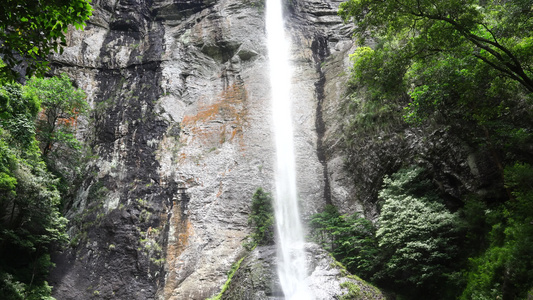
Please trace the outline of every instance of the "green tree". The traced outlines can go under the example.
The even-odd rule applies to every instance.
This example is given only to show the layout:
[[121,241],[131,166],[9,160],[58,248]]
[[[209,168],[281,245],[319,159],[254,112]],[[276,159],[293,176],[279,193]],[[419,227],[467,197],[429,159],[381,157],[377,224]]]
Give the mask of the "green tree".
[[341,215],[335,206],[327,205],[323,212],[312,215],[310,221],[311,239],[328,251],[351,272],[360,276],[365,279],[370,279],[378,266],[379,265],[377,241],[375,235],[376,230],[371,221],[361,217],[356,213],[352,215]]
[[[482,171],[480,183],[490,177],[492,193],[471,195],[464,192],[452,196],[461,214],[451,214],[431,190],[438,190],[423,180],[424,176],[410,169],[402,170],[388,178],[379,196],[383,202],[377,235],[385,264],[383,269],[376,274],[375,280],[412,297],[423,291],[435,291],[440,283],[452,284],[451,275],[460,286],[467,281],[462,299],[510,299],[523,298],[531,288],[531,273],[530,227],[531,204],[530,183],[516,178],[531,178],[527,171],[532,162],[530,145],[533,141],[532,104],[533,80],[533,12],[530,1],[505,1],[449,0],[441,1],[413,0],[399,1],[349,0],[342,4],[339,13],[347,21],[352,20],[356,23],[355,34],[361,46],[353,56],[354,66],[350,83],[351,89],[350,106],[353,117],[348,123],[346,135],[353,144],[359,142],[363,131],[378,133],[379,140],[383,143],[405,139],[408,147],[414,141],[429,151],[416,158],[436,167],[442,159],[457,166],[464,162],[464,158],[452,158],[437,152],[433,132],[445,132],[445,139],[436,142],[453,143],[454,148],[467,146],[471,152],[487,155],[484,159],[497,167],[500,174]],[[476,245],[458,256],[453,251],[456,244]],[[468,233],[458,241],[459,228],[467,229]],[[432,169],[437,178],[444,178],[438,167]],[[466,277],[457,276],[461,268],[465,268]],[[400,158],[403,163],[410,164],[413,160]],[[400,126],[396,126],[403,116],[405,122]],[[459,191],[465,188],[451,182]],[[393,133],[385,135],[383,128]],[[416,137],[405,137],[406,132]]]
[[530,181],[533,176],[533,169],[529,164],[518,163],[505,169],[505,180],[507,186],[512,193],[512,200],[492,210],[487,210],[487,221],[491,226],[488,238],[490,245],[485,251],[478,256],[469,259],[470,266],[466,275],[467,285],[460,299],[526,299],[528,293],[533,287],[533,227],[533,186]]
[[65,228],[67,220],[59,214],[60,195],[56,187],[58,180],[48,172],[45,164],[41,158],[40,150],[32,127],[25,132],[26,126],[17,127],[13,119],[20,119],[22,114],[26,119],[34,120],[39,109],[39,104],[37,100],[23,93],[22,88],[18,83],[0,87],[0,100],[2,105],[0,115],[0,256],[0,299],[46,299],[50,294],[50,288],[45,281],[48,270],[51,265],[49,254],[52,246],[66,241]]
[[450,265],[457,256],[458,252],[457,241],[459,237],[458,225],[459,221],[457,215],[449,212],[436,195],[432,192],[433,188],[428,180],[424,180],[423,169],[414,167],[401,170],[391,176],[384,179],[384,186],[378,195],[383,202],[378,222],[378,228],[376,235],[384,264],[383,268],[373,277],[375,281],[392,288],[401,293],[415,298],[445,290],[450,287],[446,277],[451,275]]
[[274,239],[274,216],[272,203],[273,199],[270,193],[265,192],[262,188],[258,188],[252,198],[251,212],[248,219],[248,224],[252,226],[252,232],[248,238],[244,245],[249,251],[259,245],[267,245],[273,243]]
[[69,25],[73,25],[77,29],[82,29],[85,25],[85,21],[92,15],[92,8],[89,0],[49,0],[45,1],[33,0],[7,0],[2,2],[2,9],[0,13],[0,55],[6,64],[0,67],[0,77],[15,79],[20,76],[14,68],[24,62],[26,66],[25,74],[30,76],[34,73],[41,75],[46,71],[48,66],[47,57],[52,51],[62,52],[62,47],[66,45],[65,35]]
[[382,126],[380,120],[397,120],[399,107],[406,107],[406,121],[417,124],[428,120],[457,127],[472,127],[471,132],[483,132],[483,138],[493,138],[492,143],[507,135],[509,128],[529,130],[530,125],[520,121],[531,117],[533,46],[531,31],[533,24],[532,12],[527,1],[417,1],[350,0],[342,4],[339,13],[346,21],[353,19],[357,26],[354,32],[362,45],[372,39],[372,48],[362,47],[354,55],[354,67],[352,82],[356,87],[356,93],[363,96],[363,100],[359,100],[362,111],[357,114],[361,120],[366,116],[374,117],[372,126]]
[[529,1],[494,1],[460,0],[433,1],[425,0],[388,1],[368,0],[350,0],[341,4],[339,13],[347,21],[351,19],[357,24],[356,34],[363,43],[366,37],[383,39],[389,42],[396,41],[397,45],[404,48],[405,58],[421,58],[444,52],[459,52],[473,56],[498,71],[502,76],[517,81],[530,92],[533,92],[533,82],[531,75],[533,44],[531,38],[531,29],[533,29],[532,12]]
[[24,87],[24,93],[29,97],[36,98],[40,102],[42,109],[36,122],[36,137],[40,144],[41,153],[49,168],[54,174],[62,179],[61,189],[63,194],[68,193],[68,188],[81,173],[83,166],[83,156],[85,153],[83,145],[78,139],[76,135],[78,118],[87,115],[89,107],[85,100],[86,96],[83,90],[75,88],[66,74],[61,74],[59,77],[41,78],[32,77]]
[[83,90],[75,88],[67,75],[63,73],[59,77],[43,78],[32,77],[28,82],[24,88],[25,92],[30,95],[39,99],[43,110],[42,115],[37,122],[37,127],[38,131],[37,138],[41,143],[41,148],[43,157],[47,157],[52,154],[57,154],[56,148],[61,148],[80,149],[80,142],[75,138],[75,133],[78,117],[86,115],[88,111],[89,107],[85,100],[86,96]]
[[35,119],[40,109],[40,104],[39,99],[23,94],[22,90],[19,84],[6,84],[0,87],[0,120],[3,128],[9,129],[11,139],[10,143],[19,143],[24,144],[31,143],[35,134]]

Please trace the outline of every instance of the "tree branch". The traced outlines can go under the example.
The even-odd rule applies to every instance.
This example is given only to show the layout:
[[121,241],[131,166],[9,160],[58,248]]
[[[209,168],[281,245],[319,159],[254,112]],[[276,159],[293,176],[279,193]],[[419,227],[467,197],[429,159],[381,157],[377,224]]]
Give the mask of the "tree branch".
[[512,79],[517,81],[520,83],[529,90],[533,92],[533,86],[529,84],[520,77],[518,76],[513,72],[503,68],[495,64],[486,58],[478,54],[474,54],[474,56],[480,59],[495,69],[507,75]]
[[[494,41],[481,37],[472,33],[454,19],[437,15],[431,15],[420,12],[420,14],[414,14],[415,16],[424,17],[431,19],[443,21],[455,27],[457,31],[470,41],[476,46],[488,52],[504,65],[507,70],[515,74],[512,78],[518,81],[531,92],[533,92],[533,81],[524,71],[519,60],[514,55],[511,51],[497,42],[497,39]],[[497,52],[488,45],[493,46],[502,51],[508,58],[503,57],[501,53]],[[501,72],[504,69],[501,67],[494,68]],[[494,67],[496,66],[492,61],[489,65]],[[485,58],[481,60],[488,62]],[[493,34],[489,29],[489,33]],[[482,58],[480,57],[476,55],[476,57]],[[504,73],[508,74],[510,73],[506,72]]]

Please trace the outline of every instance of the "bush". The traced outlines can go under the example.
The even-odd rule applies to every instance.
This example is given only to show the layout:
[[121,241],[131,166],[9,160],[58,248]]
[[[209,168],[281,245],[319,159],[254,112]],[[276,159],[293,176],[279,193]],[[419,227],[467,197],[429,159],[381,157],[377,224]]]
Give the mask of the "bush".
[[401,170],[391,176],[384,179],[384,186],[378,195],[383,202],[376,235],[383,261],[383,267],[373,278],[387,287],[391,287],[403,294],[415,297],[436,293],[446,287],[446,277],[455,275],[450,273],[450,265],[458,254],[457,242],[459,235],[459,221],[457,215],[449,212],[445,206],[440,202],[429,181],[423,179],[424,169],[414,167]]
[[375,228],[371,222],[361,217],[357,213],[352,215],[340,215],[337,209],[331,205],[327,205],[323,213],[314,214],[311,218],[310,224],[311,230],[311,239],[328,251],[352,273],[356,273],[365,279],[370,277],[374,273],[378,263],[377,259],[378,255],[377,242],[375,236]]
[[252,232],[243,245],[250,251],[258,245],[266,245],[274,243],[274,218],[272,202],[273,200],[271,194],[266,192],[262,188],[258,188],[252,198],[251,212],[248,219],[248,224],[254,227],[253,228]]
[[488,235],[489,247],[480,255],[470,259],[470,266],[466,275],[467,285],[460,299],[525,299],[533,286],[533,225],[533,188],[530,181],[533,176],[533,169],[530,165],[518,163],[505,169],[505,181],[507,188],[511,191],[512,199],[489,213],[492,217],[487,219],[492,228]]

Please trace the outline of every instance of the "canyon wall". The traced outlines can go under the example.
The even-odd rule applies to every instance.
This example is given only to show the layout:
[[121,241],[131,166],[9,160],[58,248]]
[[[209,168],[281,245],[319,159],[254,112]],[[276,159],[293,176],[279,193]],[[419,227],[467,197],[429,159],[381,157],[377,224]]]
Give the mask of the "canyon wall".
[[[86,170],[87,174],[65,211],[69,220],[70,247],[54,256],[57,266],[52,272],[50,282],[58,299],[205,299],[219,292],[231,267],[246,252],[241,244],[250,231],[248,220],[252,195],[258,187],[273,192],[273,170],[274,154],[264,16],[264,2],[260,0],[95,0],[93,16],[84,31],[70,31],[65,52],[52,58],[54,73],[66,72],[88,95],[88,101],[93,109],[91,117],[80,124],[80,133],[91,147],[92,155]],[[330,202],[347,211],[364,210],[357,202],[352,183],[344,171],[339,118],[350,61],[347,54],[353,51],[350,26],[344,25],[336,14],[339,2],[326,0],[286,1],[286,21],[292,46],[290,56],[294,71],[292,94],[299,195],[304,217],[317,212]]]

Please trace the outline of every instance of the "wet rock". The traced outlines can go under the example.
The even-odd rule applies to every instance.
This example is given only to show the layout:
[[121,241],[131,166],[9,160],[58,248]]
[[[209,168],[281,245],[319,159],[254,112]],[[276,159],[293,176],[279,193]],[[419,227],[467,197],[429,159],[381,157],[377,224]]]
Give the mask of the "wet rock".
[[[385,299],[384,295],[376,288],[355,276],[350,274],[325,251],[315,244],[307,243],[304,248],[308,267],[306,281],[312,295],[318,300],[324,300],[337,299],[349,293],[357,299]],[[221,299],[243,300],[247,299],[266,300],[284,299],[276,271],[277,266],[275,246],[262,246],[255,249],[244,258],[234,275],[227,290],[223,295]]]

